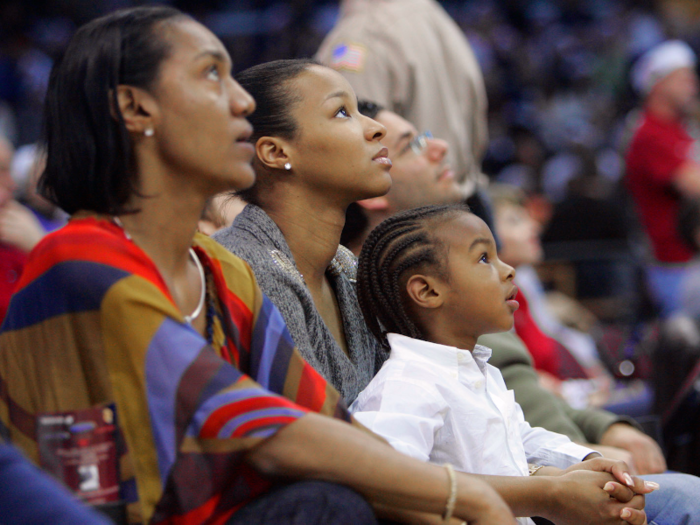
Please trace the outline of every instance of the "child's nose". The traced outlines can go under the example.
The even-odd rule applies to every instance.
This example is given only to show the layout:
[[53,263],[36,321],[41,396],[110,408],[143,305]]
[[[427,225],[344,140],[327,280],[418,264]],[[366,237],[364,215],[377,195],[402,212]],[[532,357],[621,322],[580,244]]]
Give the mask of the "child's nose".
[[499,260],[500,264],[501,262],[502,268],[502,272],[503,280],[505,281],[510,280],[514,280],[516,272],[516,270],[511,266]]

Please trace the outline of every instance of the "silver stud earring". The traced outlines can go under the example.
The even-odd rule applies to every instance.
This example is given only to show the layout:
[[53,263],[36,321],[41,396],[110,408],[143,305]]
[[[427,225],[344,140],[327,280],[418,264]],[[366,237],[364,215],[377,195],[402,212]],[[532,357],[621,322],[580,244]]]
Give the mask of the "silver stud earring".
[[290,171],[292,167],[290,162],[286,162],[284,166],[285,170]]
[[144,135],[147,137],[152,137],[154,134],[154,129],[149,127],[144,130]]

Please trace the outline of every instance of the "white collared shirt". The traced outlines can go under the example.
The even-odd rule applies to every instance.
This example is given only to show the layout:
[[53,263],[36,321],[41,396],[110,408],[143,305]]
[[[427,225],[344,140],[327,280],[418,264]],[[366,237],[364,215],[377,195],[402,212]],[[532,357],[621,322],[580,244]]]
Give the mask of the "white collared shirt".
[[[410,338],[391,333],[388,337],[392,353],[379,372],[350,407],[355,418],[374,432],[386,438],[394,448],[415,458],[439,464],[452,463],[456,469],[464,472],[495,475],[528,475],[528,462],[565,468],[583,460],[592,450],[572,443],[566,436],[537,427],[533,428],[525,420],[521,408],[515,401],[513,391],[507,389],[499,370],[487,363],[491,355],[489,348],[477,344],[473,352]],[[529,519],[520,523],[532,523]]]

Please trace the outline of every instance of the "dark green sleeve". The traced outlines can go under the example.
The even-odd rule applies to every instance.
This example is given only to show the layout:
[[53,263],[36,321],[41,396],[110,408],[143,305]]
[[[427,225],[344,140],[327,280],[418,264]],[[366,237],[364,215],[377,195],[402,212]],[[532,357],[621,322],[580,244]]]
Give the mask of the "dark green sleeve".
[[612,424],[618,422],[625,422],[635,425],[632,421],[603,410],[596,409],[576,410],[564,401],[540,386],[538,376],[532,365],[532,360],[523,343],[514,333],[508,332],[497,334],[492,334],[480,337],[478,343],[493,349],[490,364],[500,369],[507,387],[514,391],[516,401],[521,405],[526,419],[532,426],[539,426],[551,431],[567,435],[572,441],[598,443],[605,430]]

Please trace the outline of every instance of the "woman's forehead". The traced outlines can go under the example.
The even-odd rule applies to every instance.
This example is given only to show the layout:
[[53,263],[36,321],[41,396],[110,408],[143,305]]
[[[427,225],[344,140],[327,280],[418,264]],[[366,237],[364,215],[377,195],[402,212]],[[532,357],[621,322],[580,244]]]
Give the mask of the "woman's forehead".
[[171,47],[171,58],[177,58],[194,60],[203,53],[218,54],[228,59],[228,53],[220,40],[208,29],[197,21],[187,18],[183,18],[175,21],[168,22],[160,33],[164,39],[168,42]]
[[294,87],[298,92],[302,101],[315,106],[320,106],[327,102],[330,98],[341,98],[356,99],[354,91],[348,81],[339,73],[325,66],[311,65],[294,79]]

